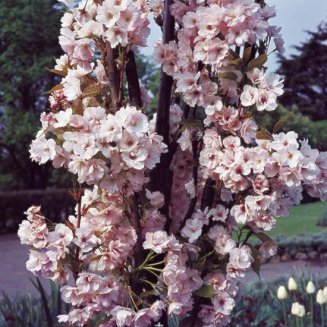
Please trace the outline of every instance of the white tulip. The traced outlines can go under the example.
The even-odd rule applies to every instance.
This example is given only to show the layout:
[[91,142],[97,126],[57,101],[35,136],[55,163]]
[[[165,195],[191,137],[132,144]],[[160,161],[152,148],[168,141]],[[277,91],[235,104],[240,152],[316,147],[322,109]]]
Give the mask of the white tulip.
[[299,317],[303,317],[305,314],[305,310],[304,306],[297,302],[296,302],[292,304],[291,310],[291,314]]
[[287,295],[287,291],[285,287],[286,286],[279,286],[279,287],[277,291],[277,297],[279,300],[283,300],[287,298],[288,294]]
[[290,277],[288,281],[288,288],[290,291],[294,291],[297,290],[297,284],[293,277]]
[[327,287],[324,287],[323,292],[324,295],[327,300]]
[[309,281],[306,288],[306,292],[309,294],[313,294],[315,291],[315,287],[313,282],[311,281]]
[[324,294],[323,290],[320,289],[317,293],[316,299],[317,303],[321,305],[327,302],[327,299],[325,295]]

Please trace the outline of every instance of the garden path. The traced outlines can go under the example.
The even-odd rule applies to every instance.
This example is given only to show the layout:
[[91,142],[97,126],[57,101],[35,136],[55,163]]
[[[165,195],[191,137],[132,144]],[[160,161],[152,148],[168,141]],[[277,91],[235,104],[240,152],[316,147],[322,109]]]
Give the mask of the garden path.
[[[0,235],[0,298],[3,290],[10,297],[18,293],[24,294],[28,293],[37,294],[37,291],[29,279],[34,277],[34,275],[26,270],[25,265],[28,258],[28,248],[20,244],[18,237],[14,234],[8,234],[6,235]],[[46,281],[42,283],[46,289],[50,289]]]
[[[25,269],[25,263],[28,257],[28,248],[21,245],[16,235],[10,234],[12,235],[0,235],[0,292],[3,291],[12,296],[18,292],[22,294],[29,292],[35,294],[37,293],[29,279],[34,276]],[[280,277],[288,277],[305,271],[309,274],[315,275],[319,275],[319,277],[327,277],[327,262],[322,263],[299,261],[293,261],[295,262],[279,263],[271,263],[263,265],[261,271],[261,277],[262,281],[268,281]],[[248,272],[244,280],[246,283],[251,282],[255,282],[259,280],[257,276],[254,272]],[[48,283],[45,280],[44,284],[47,288]]]

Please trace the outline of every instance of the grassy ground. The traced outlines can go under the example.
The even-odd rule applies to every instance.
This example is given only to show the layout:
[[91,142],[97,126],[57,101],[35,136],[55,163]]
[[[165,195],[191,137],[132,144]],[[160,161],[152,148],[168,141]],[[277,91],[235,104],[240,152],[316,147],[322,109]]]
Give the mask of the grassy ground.
[[276,227],[273,231],[268,234],[273,237],[282,234],[287,235],[294,235],[315,233],[319,233],[324,230],[320,227],[316,225],[318,219],[325,213],[327,216],[327,202],[316,202],[318,203],[313,203],[301,205],[293,208],[289,217],[282,218],[278,218],[277,221]]

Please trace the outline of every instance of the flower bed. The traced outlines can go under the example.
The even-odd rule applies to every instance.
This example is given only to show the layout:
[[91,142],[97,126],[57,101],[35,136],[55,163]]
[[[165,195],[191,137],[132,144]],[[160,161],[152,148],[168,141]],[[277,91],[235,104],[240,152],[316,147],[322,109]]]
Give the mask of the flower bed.
[[285,279],[279,279],[273,282],[267,283],[258,283],[246,286],[242,296],[237,303],[236,307],[232,315],[232,320],[230,326],[237,327],[280,327],[285,326],[289,327],[304,326],[316,326],[322,327],[326,321],[326,313],[327,289],[325,286],[327,283],[326,279],[316,280],[310,280],[308,276],[303,275],[295,278]]

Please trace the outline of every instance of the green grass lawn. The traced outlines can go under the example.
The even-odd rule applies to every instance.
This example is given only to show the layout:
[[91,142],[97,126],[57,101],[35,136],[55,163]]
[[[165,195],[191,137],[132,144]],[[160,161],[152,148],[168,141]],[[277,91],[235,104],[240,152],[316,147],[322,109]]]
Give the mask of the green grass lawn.
[[320,233],[327,229],[324,229],[316,225],[319,218],[320,218],[325,212],[327,216],[327,202],[316,202],[318,203],[313,203],[301,205],[293,208],[290,215],[284,218],[277,218],[276,228],[267,234],[273,237],[283,234],[286,235],[294,235],[305,234]]

